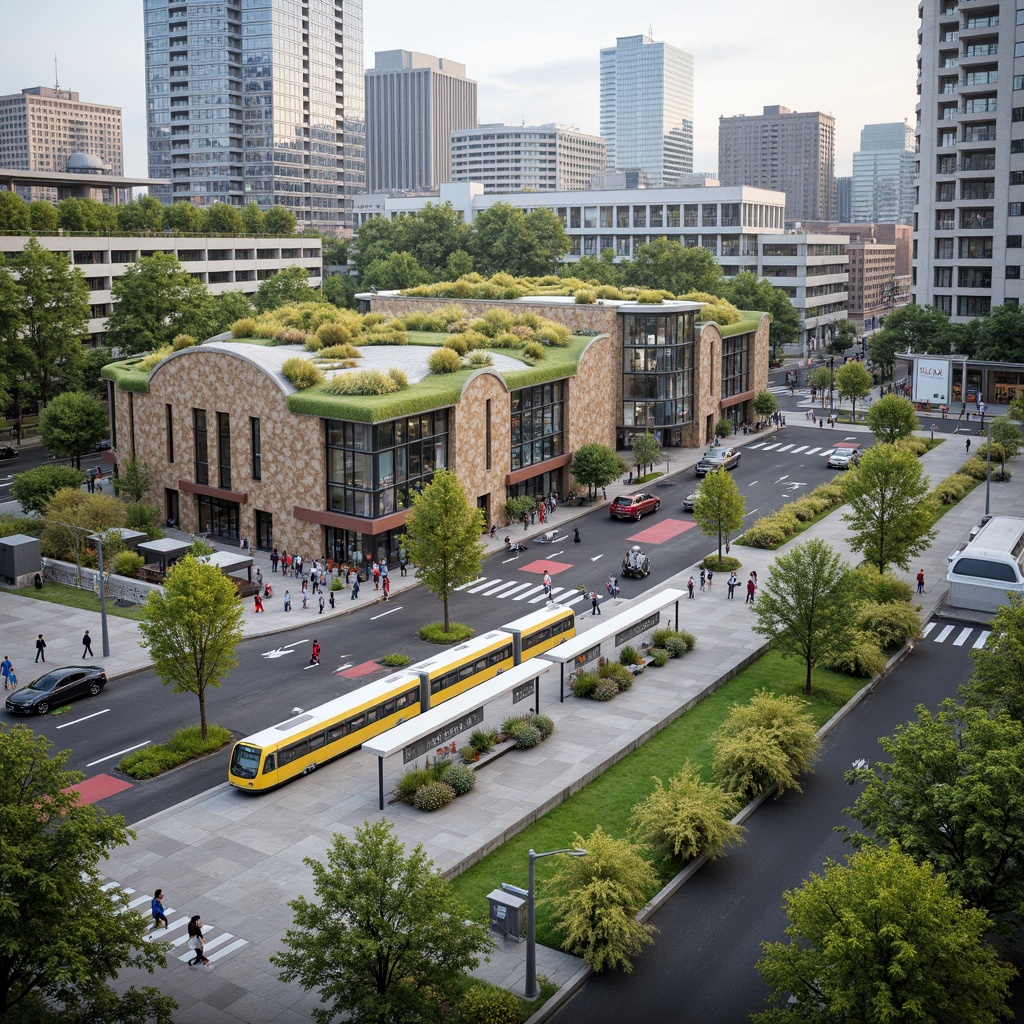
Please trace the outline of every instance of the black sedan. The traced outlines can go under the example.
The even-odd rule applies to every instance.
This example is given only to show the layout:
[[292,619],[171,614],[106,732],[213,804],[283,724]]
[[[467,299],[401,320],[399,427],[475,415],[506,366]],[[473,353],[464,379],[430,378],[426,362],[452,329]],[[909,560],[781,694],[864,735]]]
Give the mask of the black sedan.
[[26,686],[15,691],[6,698],[6,711],[11,714],[46,714],[51,710],[73,699],[88,695],[94,696],[100,693],[107,681],[106,672],[100,667],[71,666],[52,670]]

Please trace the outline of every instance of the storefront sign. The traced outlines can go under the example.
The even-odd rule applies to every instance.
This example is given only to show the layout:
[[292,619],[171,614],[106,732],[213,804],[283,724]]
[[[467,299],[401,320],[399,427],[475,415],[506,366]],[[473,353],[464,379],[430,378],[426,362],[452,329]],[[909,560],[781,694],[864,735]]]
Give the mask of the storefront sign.
[[430,736],[423,738],[403,749],[403,763],[407,763],[444,744],[460,733],[481,723],[483,719],[483,708],[481,707],[445,725]]
[[516,688],[512,692],[512,703],[515,704],[534,695],[536,691],[537,681],[536,679]]
[[619,632],[615,636],[615,645],[620,646],[629,640],[639,635],[649,629],[657,627],[660,621],[660,611],[651,615],[630,627]]

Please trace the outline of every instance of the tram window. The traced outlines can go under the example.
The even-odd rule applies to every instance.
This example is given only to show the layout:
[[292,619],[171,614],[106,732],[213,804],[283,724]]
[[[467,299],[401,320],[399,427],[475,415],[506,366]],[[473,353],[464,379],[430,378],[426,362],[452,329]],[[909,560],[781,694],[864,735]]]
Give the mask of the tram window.
[[309,750],[312,751],[321,748],[325,743],[325,733],[317,733],[317,734],[310,736],[308,740]]
[[276,770],[275,759],[275,754],[268,754],[264,761],[263,774],[267,774]]
[[400,709],[406,707],[409,702],[409,694],[407,693],[399,696],[396,700],[396,708]]
[[351,731],[355,731],[361,728],[365,725],[365,714],[362,714],[349,719],[348,724]]
[[378,720],[380,711],[380,709],[375,707],[367,710],[365,714],[366,718],[366,724],[372,723]]
[[280,749],[280,760],[282,765],[287,764],[303,756],[307,753],[307,740],[303,739],[286,747]]
[[345,737],[349,731],[347,722],[342,722],[330,728],[327,733],[328,743],[333,743]]
[[397,700],[391,700],[384,703],[383,708],[383,715],[386,717],[395,713],[397,705]]

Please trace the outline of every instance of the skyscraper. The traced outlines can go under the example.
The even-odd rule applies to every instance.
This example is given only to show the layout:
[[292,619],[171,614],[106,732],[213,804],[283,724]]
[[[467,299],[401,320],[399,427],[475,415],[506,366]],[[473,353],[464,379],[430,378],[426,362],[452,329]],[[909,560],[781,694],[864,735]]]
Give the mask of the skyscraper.
[[294,213],[301,228],[332,230],[350,224],[351,197],[364,189],[362,0],[144,0],[146,47],[148,153],[151,176],[172,179],[172,186],[152,190],[162,202],[187,201],[203,205],[221,202],[241,206],[255,200],[263,209],[279,204]]
[[980,5],[925,0],[920,6],[920,50],[918,64],[918,193],[915,220],[912,301],[921,305],[933,305],[962,322],[1004,304],[1021,301],[1021,267],[1024,261],[1024,104],[1021,78],[1015,59],[1023,44],[1016,42],[1017,4],[1008,0]]
[[913,219],[915,154],[913,128],[905,122],[866,125],[862,130],[860,148],[853,156],[853,178],[851,208],[851,220],[856,223],[890,223],[911,224]]
[[831,221],[836,219],[835,177],[835,122],[832,116],[819,112],[794,112],[783,106],[764,106],[762,115],[742,115],[719,118],[719,179],[723,185],[747,185],[786,192],[786,221]]
[[618,37],[616,46],[600,50],[600,134],[608,142],[607,169],[611,171],[643,170],[650,186],[673,185],[679,176],[693,173],[693,102],[694,60],[692,55],[665,43],[653,41],[649,36]]
[[366,159],[367,191],[398,190],[425,191],[436,190],[440,184],[451,180],[451,132],[477,126],[477,83],[467,78],[465,65],[426,54],[401,50],[376,52],[374,67],[365,72],[366,116]]

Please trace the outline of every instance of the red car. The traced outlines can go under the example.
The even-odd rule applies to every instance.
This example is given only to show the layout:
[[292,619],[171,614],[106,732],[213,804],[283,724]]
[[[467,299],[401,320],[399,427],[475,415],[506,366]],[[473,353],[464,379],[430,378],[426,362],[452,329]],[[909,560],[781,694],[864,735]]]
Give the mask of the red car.
[[645,492],[639,492],[634,494],[615,497],[609,508],[611,518],[640,520],[642,516],[650,512],[657,512],[660,507],[660,499],[653,495]]

